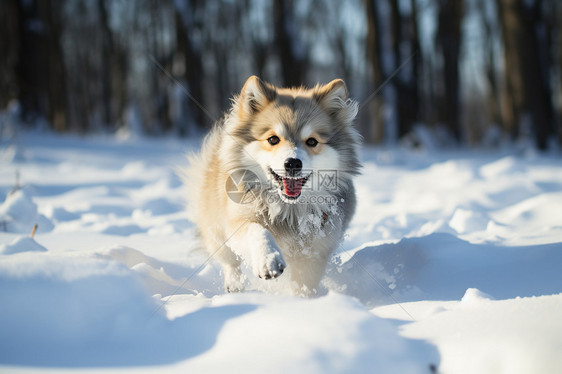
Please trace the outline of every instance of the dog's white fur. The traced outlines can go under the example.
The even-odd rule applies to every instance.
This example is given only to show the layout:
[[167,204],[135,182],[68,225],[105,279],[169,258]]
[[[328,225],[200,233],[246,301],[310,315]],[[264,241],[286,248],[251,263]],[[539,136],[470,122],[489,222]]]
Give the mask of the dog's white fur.
[[[327,261],[342,239],[345,230],[355,210],[355,196],[352,178],[360,167],[357,156],[359,137],[351,124],[358,111],[357,103],[349,99],[345,84],[340,79],[311,89],[289,89],[277,88],[254,77],[250,77],[239,95],[234,98],[231,110],[220,120],[206,137],[200,154],[190,157],[190,165],[184,177],[188,190],[190,218],[196,223],[203,244],[207,251],[221,263],[225,279],[225,289],[230,292],[244,290],[245,280],[241,268],[244,261],[258,278],[268,279],[279,277],[287,279],[291,293],[302,295],[314,294],[324,273]],[[297,176],[307,188],[303,188],[298,199],[286,195],[281,179],[293,177],[283,168],[286,158],[299,158],[302,162],[302,171]],[[233,190],[252,198],[245,204],[233,200],[227,192]],[[326,171],[334,175],[336,187],[322,186],[321,179]],[[311,136],[319,141],[318,146],[311,147],[305,143]],[[280,139],[279,144],[271,145],[268,139],[273,135]],[[232,182],[231,175],[242,175],[241,180]]]

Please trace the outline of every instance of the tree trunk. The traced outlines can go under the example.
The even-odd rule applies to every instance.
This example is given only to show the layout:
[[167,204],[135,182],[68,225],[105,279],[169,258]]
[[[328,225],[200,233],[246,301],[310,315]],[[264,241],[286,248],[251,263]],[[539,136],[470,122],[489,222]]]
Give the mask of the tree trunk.
[[66,72],[63,53],[61,45],[62,25],[61,17],[64,4],[62,0],[49,0],[40,2],[48,7],[45,13],[49,30],[47,34],[48,42],[44,44],[48,47],[48,75],[47,89],[48,91],[48,107],[47,118],[57,131],[66,131],[68,114],[67,112],[66,83]]
[[16,65],[16,74],[18,78],[18,82],[19,92],[18,97],[21,107],[22,120],[29,123],[33,121],[44,112],[41,104],[41,91],[43,87],[41,80],[42,73],[36,64],[41,59],[39,47],[41,43],[41,38],[39,34],[27,26],[39,21],[39,15],[37,3],[33,1],[24,5],[24,2],[18,0],[18,13],[20,42],[18,58]]
[[485,73],[490,89],[487,102],[490,115],[493,122],[503,127],[503,120],[501,110],[500,80],[496,71],[497,52],[494,46],[495,33],[492,25],[487,15],[486,4],[488,0],[478,0],[477,5],[479,13],[483,23],[486,40],[485,45],[486,60],[485,67]]
[[[412,12],[404,16],[400,11],[399,4],[399,0],[391,0],[391,7],[392,21],[393,51],[395,64],[394,69],[403,69],[392,79],[392,84],[396,90],[396,118],[398,126],[398,137],[400,138],[408,134],[411,130],[415,121],[418,119],[418,96],[417,77],[419,61],[417,57],[419,47],[419,43],[417,35],[417,29],[415,1],[412,1]],[[409,47],[409,55],[405,55],[404,47]]]
[[[22,117],[25,122],[32,122],[38,118],[43,117],[58,130],[65,130],[67,114],[65,91],[65,71],[62,50],[60,45],[61,27],[62,2],[58,0],[45,0],[42,1],[18,2],[18,10],[20,41],[18,61],[16,65],[16,72],[20,89],[18,98],[22,106]],[[31,28],[30,25],[40,25],[40,28]]]
[[412,71],[413,77],[411,91],[413,105],[412,112],[413,116],[411,120],[414,123],[420,120],[421,114],[421,98],[419,80],[423,73],[422,60],[422,54],[420,42],[418,20],[418,13],[416,0],[410,0],[412,12],[410,24],[411,30],[412,55],[413,53],[412,61],[413,67]]
[[300,86],[305,83],[307,60],[307,51],[303,47],[296,34],[293,10],[293,0],[275,0],[274,5],[275,44],[278,46],[278,55],[280,59],[284,86]]
[[[188,2],[190,16],[185,18],[176,10],[176,33],[178,46],[183,54],[185,69],[184,75],[188,85],[189,94],[204,106],[203,87],[204,74],[202,62],[202,52],[200,47],[193,41],[193,36],[197,31],[201,32],[201,26],[195,17],[200,9],[202,2],[197,0],[192,0]],[[203,126],[210,123],[210,119],[205,114],[191,99],[190,102],[190,107],[193,118],[198,126]]]
[[99,22],[101,30],[102,48],[101,75],[102,95],[101,99],[102,105],[103,125],[109,128],[114,123],[111,110],[112,96],[111,87],[112,77],[112,73],[113,40],[111,31],[109,27],[106,0],[98,0],[97,3]]
[[[17,62],[20,44],[19,17],[18,6],[19,0],[5,0],[0,2],[0,51],[2,51],[2,58],[0,58],[0,108],[5,108],[11,100],[16,98],[18,94],[18,88],[17,77],[15,73],[15,66]],[[2,125],[0,123],[0,130]]]
[[441,108],[441,116],[451,133],[457,141],[461,141],[460,116],[460,91],[459,68],[459,57],[461,42],[461,29],[464,7],[464,0],[440,0],[438,14],[437,43],[441,50],[443,61],[443,69],[444,89]]
[[548,145],[548,136],[553,132],[554,114],[551,98],[550,81],[550,67],[548,63],[548,42],[538,34],[545,27],[541,0],[537,0],[528,6],[520,0],[497,0],[501,22],[504,46],[504,64],[506,85],[504,113],[504,118],[511,129],[511,133],[516,138],[519,132],[525,113],[534,131],[536,144],[539,149],[546,149]]
[[[366,0],[365,3],[368,23],[367,44],[366,48],[368,61],[371,67],[373,85],[370,90],[374,92],[379,89],[384,81],[382,62],[382,51],[381,34],[378,19],[379,18],[378,9],[375,0]],[[384,136],[384,101],[381,95],[377,93],[372,99],[368,97],[364,104],[368,106],[372,115],[371,123],[364,130],[365,137],[366,141],[371,143],[381,141]]]

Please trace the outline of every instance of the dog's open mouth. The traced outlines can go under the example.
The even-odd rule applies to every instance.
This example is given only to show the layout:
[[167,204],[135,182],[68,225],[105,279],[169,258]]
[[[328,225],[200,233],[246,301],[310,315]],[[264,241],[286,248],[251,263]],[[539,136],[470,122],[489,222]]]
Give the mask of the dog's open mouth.
[[279,184],[282,191],[285,196],[290,199],[297,199],[300,195],[303,187],[308,180],[311,174],[304,177],[288,177],[290,176],[282,177],[273,171],[270,167],[269,171],[274,178]]

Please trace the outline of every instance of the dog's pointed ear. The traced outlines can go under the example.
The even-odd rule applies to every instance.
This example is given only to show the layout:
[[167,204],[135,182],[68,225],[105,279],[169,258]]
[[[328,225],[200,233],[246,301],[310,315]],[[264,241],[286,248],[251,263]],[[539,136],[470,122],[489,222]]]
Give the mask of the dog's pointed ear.
[[272,101],[275,100],[276,94],[275,88],[262,80],[256,76],[251,76],[246,82],[242,89],[239,100],[240,108],[242,113],[251,115],[260,111]]
[[348,123],[350,123],[356,117],[358,110],[358,105],[356,101],[350,99],[348,91],[345,82],[341,79],[335,79],[327,84],[321,86],[317,86],[314,93],[314,97],[319,104],[321,106],[332,116],[336,117]]
[[335,79],[327,84],[318,87],[317,91],[315,94],[316,99],[320,102],[325,102],[329,107],[329,104],[335,101],[341,101],[345,102],[349,97],[348,91],[345,82],[341,79]]

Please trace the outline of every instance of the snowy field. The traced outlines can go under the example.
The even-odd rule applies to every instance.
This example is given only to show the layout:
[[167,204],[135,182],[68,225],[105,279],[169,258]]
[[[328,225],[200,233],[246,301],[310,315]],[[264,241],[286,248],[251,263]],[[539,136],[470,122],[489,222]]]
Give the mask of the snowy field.
[[[370,148],[363,149],[364,171],[356,183],[359,207],[345,240],[329,266],[321,297],[306,299],[263,293],[257,281],[243,294],[224,294],[219,266],[196,248],[192,224],[187,220],[183,202],[185,192],[174,170],[184,164],[184,154],[198,148],[198,141],[60,137],[47,134],[21,134],[13,141],[2,140],[0,151],[0,373],[90,372],[140,372],[342,373],[562,373],[562,156],[515,150],[449,152]],[[34,224],[39,225],[33,239],[29,237]]]

